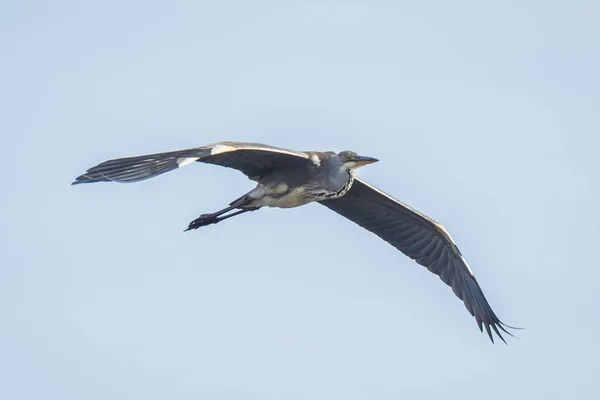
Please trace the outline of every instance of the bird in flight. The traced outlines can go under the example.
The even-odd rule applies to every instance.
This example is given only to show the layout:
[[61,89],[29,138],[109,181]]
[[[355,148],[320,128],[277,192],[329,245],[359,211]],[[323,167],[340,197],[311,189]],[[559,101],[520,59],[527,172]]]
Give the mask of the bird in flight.
[[478,282],[459,249],[444,227],[430,218],[355,176],[355,170],[379,160],[349,151],[336,152],[296,151],[257,143],[233,142],[221,142],[189,149],[108,160],[90,168],[71,184],[115,181],[125,183],[138,182],[197,162],[208,163],[238,170],[257,183],[254,188],[221,210],[201,215],[189,224],[186,231],[221,222],[234,216],[268,207],[288,208],[297,207],[313,202],[319,203],[376,235],[416,262],[435,274],[450,287],[476,321],[481,332],[485,328],[490,340],[494,342],[493,331],[506,344],[501,331],[513,337],[505,328],[518,329],[502,323],[489,304]]

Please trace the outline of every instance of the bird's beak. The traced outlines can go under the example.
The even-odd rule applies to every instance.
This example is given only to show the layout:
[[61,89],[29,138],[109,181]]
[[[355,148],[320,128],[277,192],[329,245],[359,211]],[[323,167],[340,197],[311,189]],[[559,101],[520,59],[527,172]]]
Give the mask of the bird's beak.
[[354,163],[355,161],[357,167],[363,166],[369,164],[374,163],[380,161],[377,159],[372,157],[362,156],[356,156],[354,160]]

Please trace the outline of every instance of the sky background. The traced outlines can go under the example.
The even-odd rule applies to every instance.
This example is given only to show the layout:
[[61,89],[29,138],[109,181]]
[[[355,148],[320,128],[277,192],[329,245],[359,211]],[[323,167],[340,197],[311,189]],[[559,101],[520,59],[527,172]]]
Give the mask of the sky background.
[[[600,5],[595,1],[446,2],[338,1],[162,1],[8,1],[0,3],[0,144],[2,152],[0,299],[0,399],[399,399],[599,399],[600,331],[598,281],[600,146]],[[218,210],[254,185],[237,171],[199,163],[142,183],[70,186],[71,181],[89,167],[108,159],[198,146],[222,140],[256,141],[299,150],[353,150],[382,160],[359,171],[361,177],[442,223],[458,243],[495,311],[507,324],[526,328],[505,344],[491,344],[461,303],[441,280],[379,239],[318,204],[292,210],[263,210],[192,232],[182,231],[199,214]]]

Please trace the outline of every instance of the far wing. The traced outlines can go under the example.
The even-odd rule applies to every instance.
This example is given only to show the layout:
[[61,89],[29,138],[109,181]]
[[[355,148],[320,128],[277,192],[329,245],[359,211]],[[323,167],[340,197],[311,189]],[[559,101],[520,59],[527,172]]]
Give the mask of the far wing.
[[220,142],[213,144],[195,148],[109,160],[101,163],[89,169],[75,180],[73,184],[114,181],[124,183],[128,183],[142,181],[185,166],[197,161],[214,164],[239,170],[251,179],[257,180],[266,173],[276,168],[285,168],[309,163],[309,154],[257,143],[231,142]]
[[347,195],[340,198],[321,201],[322,204],[380,237],[415,261],[440,277],[442,281],[451,287],[457,297],[461,299],[469,312],[474,316],[481,331],[484,325],[492,342],[494,341],[490,328],[504,341],[499,329],[512,336],[504,327],[508,327],[499,320],[490,306],[466,261],[444,227],[426,216],[361,180],[357,178]]

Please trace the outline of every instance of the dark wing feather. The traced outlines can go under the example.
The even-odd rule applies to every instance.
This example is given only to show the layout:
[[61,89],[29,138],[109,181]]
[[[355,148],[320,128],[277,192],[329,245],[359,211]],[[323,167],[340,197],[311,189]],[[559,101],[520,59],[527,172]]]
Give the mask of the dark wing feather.
[[352,187],[346,195],[340,198],[321,201],[320,203],[378,236],[427,269],[440,277],[442,281],[451,287],[456,296],[462,300],[467,310],[474,316],[481,331],[485,328],[492,342],[494,341],[491,329],[506,343],[499,330],[511,335],[504,327],[511,328],[500,321],[490,306],[477,281],[458,248],[446,230],[439,224],[426,216],[359,179],[357,177]]
[[220,142],[210,145],[189,149],[109,160],[101,163],[89,169],[75,180],[73,184],[114,181],[125,183],[136,182],[151,178],[187,165],[197,161],[237,169],[253,180],[257,180],[266,173],[276,168],[283,168],[304,165],[310,161],[307,153],[294,151],[256,143],[230,142]]

